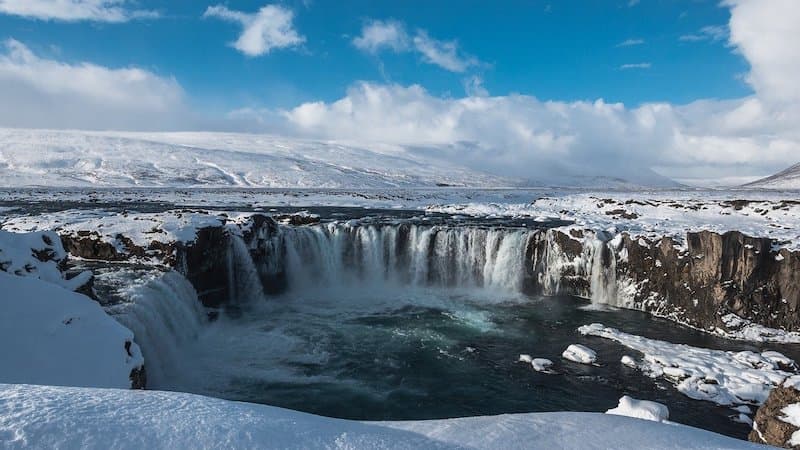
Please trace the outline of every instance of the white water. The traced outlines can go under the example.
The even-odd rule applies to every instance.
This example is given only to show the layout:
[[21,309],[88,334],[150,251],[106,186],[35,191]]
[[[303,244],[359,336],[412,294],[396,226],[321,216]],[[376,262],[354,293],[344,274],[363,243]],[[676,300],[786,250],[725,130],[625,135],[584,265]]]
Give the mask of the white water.
[[189,281],[179,273],[172,271],[145,279],[126,287],[118,293],[128,301],[109,308],[109,313],[134,333],[134,340],[141,347],[144,356],[149,386],[158,386],[165,382],[170,374],[180,371],[180,365],[184,358],[182,354],[186,345],[193,343],[201,332],[206,315],[195,290]]
[[257,269],[250,254],[248,247],[240,235],[231,233],[229,237],[229,250],[227,254],[227,267],[229,300],[231,304],[240,305],[244,305],[252,302],[265,300],[264,289]]
[[[239,320],[223,317],[211,325],[192,285],[178,272],[171,272],[129,285],[121,293],[127,302],[113,307],[111,313],[134,332],[136,342],[143,348],[150,387],[168,388],[187,383],[207,383],[201,378],[187,381],[186,376],[197,378],[200,372],[210,375],[210,368],[227,359],[235,370],[275,371],[278,362],[292,359],[286,354],[305,354],[301,343],[277,328],[264,330],[264,318],[279,313],[285,302],[296,308],[322,309],[337,314],[398,307],[398,299],[416,305],[431,303],[448,311],[460,311],[468,306],[441,300],[447,297],[427,289],[447,287],[456,297],[480,289],[483,302],[509,298],[522,292],[526,278],[536,262],[526,260],[526,252],[533,239],[547,239],[540,281],[546,294],[557,294],[565,272],[588,281],[587,292],[578,294],[590,297],[594,304],[617,305],[616,256],[609,243],[590,237],[579,256],[569,261],[549,233],[520,229],[404,225],[370,225],[330,223],[300,227],[280,227],[280,231],[260,244],[269,246],[266,258],[255,264],[248,247],[240,235],[231,233],[226,265],[230,304],[245,307],[245,317]],[[284,272],[288,283],[288,291],[283,299],[268,299],[265,295],[259,271],[270,276]],[[268,350],[276,356],[269,367],[251,367],[248,362],[250,355]],[[602,255],[607,246],[610,253],[608,262]],[[235,376],[218,374],[217,381]],[[189,367],[206,367],[193,371]]]
[[285,251],[285,269],[291,290],[301,290],[311,286],[324,287],[348,285],[369,286],[387,285],[419,287],[426,286],[469,287],[483,287],[517,292],[522,289],[526,271],[525,253],[529,240],[536,232],[523,229],[486,229],[474,227],[458,227],[407,225],[356,225],[331,223],[304,227],[283,227],[278,237]]

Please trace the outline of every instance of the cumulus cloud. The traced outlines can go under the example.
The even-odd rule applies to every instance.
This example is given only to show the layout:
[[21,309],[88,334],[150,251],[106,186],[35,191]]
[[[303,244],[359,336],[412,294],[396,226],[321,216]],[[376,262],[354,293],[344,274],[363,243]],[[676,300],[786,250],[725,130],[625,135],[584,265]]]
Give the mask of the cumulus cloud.
[[786,165],[799,155],[800,140],[780,134],[782,126],[769,124],[771,119],[763,114],[762,105],[756,97],[732,101],[702,101],[680,106],[663,103],[647,104],[634,108],[601,100],[572,102],[542,101],[534,97],[519,95],[488,97],[441,98],[433,95],[420,86],[385,85],[362,82],[353,86],[342,99],[332,102],[312,102],[281,112],[294,133],[309,137],[397,144],[410,148],[435,149],[479,169],[488,169],[500,174],[539,180],[565,175],[584,176],[618,176],[630,179],[646,176],[648,168],[657,168],[662,174],[680,179],[720,177],[734,173],[746,165],[752,173],[764,173]]
[[373,54],[385,49],[390,49],[397,52],[408,50],[410,40],[403,24],[397,21],[391,20],[384,21],[378,20],[374,20],[364,25],[361,35],[353,39],[353,45],[359,49]]
[[[685,105],[654,103],[630,107],[601,100],[574,102],[543,101],[531,96],[515,95],[490,97],[481,87],[480,79],[466,78],[467,98],[436,97],[418,85],[407,86],[358,82],[338,101],[307,103],[281,113],[294,133],[328,139],[354,139],[397,144],[412,148],[435,149],[476,167],[521,177],[544,177],[558,173],[634,177],[652,168],[667,176],[689,182],[712,178],[743,181],[781,169],[800,160],[800,85],[796,82],[800,69],[800,11],[792,0],[725,0],[732,14],[729,26],[703,28],[698,34],[709,40],[728,40],[734,51],[740,52],[752,66],[746,77],[755,94],[736,100],[701,100]],[[620,69],[649,69],[650,62],[623,64]]]
[[242,28],[242,32],[237,40],[230,45],[248,56],[260,56],[268,53],[274,49],[286,48],[299,46],[305,42],[305,38],[296,31],[293,24],[294,13],[289,9],[276,5],[265,5],[257,13],[247,13],[231,10],[223,5],[209,6],[202,17],[216,18],[240,24]]
[[169,126],[187,126],[187,115],[184,106],[184,93],[179,84],[171,77],[162,77],[146,70],[134,67],[120,68],[110,68],[89,63],[72,64],[38,56],[27,45],[10,38],[3,43],[4,50],[0,52],[0,98],[3,98],[4,107],[0,109],[0,122],[3,126],[22,127],[78,128],[97,129],[107,128],[128,129],[153,129]]
[[800,101],[800,30],[800,8],[795,0],[726,0],[726,4],[731,7],[730,32],[730,41],[744,56],[752,67],[746,79],[762,99],[766,99],[770,102],[784,104],[788,102],[796,106]]
[[92,21],[117,23],[139,18],[153,18],[158,17],[158,12],[150,10],[132,9],[125,5],[133,2],[123,0],[0,0],[0,13],[42,20],[75,21]]
[[353,39],[353,44],[358,48],[366,52],[374,54],[386,49],[390,49],[396,52],[416,51],[424,62],[438,66],[448,71],[460,73],[465,72],[468,68],[480,65],[480,61],[476,58],[463,52],[459,47],[458,41],[448,41],[433,39],[426,30],[419,28],[411,39],[403,22],[391,20],[384,21],[378,20],[372,20],[362,27],[361,35]]

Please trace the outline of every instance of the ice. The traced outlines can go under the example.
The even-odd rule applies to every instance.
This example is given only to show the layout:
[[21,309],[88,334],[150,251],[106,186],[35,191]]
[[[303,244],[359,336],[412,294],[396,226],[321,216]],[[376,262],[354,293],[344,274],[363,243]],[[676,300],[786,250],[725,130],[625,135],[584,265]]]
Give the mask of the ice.
[[551,360],[543,358],[536,358],[531,361],[532,366],[537,372],[549,373],[552,366],[553,366],[553,362]]
[[638,400],[626,395],[620,398],[617,408],[616,407],[605,412],[611,414],[637,418],[647,420],[659,422],[667,421],[669,418],[669,411],[667,406],[656,402],[644,400]]
[[796,371],[794,361],[779,353],[772,351],[758,353],[749,351],[735,352],[700,348],[682,344],[675,344],[633,335],[597,323],[583,326],[578,329],[581,334],[613,340],[633,350],[641,352],[643,356],[638,362],[630,358],[626,359],[626,365],[634,365],[646,375],[653,378],[663,378],[672,383],[683,394],[693,399],[709,401],[722,405],[763,404],[772,388],[781,385]]
[[596,352],[586,346],[579,344],[570,344],[562,354],[562,357],[571,361],[583,364],[594,364],[597,358]]
[[551,360],[543,358],[533,358],[529,355],[525,354],[521,354],[518,361],[531,365],[535,371],[545,373],[553,373],[551,370],[553,363]]

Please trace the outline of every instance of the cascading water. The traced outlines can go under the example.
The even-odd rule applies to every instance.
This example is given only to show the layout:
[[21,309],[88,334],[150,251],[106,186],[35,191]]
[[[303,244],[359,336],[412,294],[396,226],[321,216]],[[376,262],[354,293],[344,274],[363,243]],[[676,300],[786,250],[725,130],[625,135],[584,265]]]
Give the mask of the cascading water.
[[134,333],[134,339],[142,349],[150,387],[157,387],[166,382],[168,375],[180,370],[180,365],[184,358],[183,352],[185,347],[196,340],[206,320],[206,314],[191,283],[179,273],[172,271],[166,273],[155,275],[126,287],[117,293],[126,301],[107,308],[108,312]]
[[285,251],[285,266],[290,289],[301,289],[306,286],[381,285],[467,287],[483,287],[515,291],[521,290],[526,272],[525,254],[529,239],[536,232],[524,229],[432,226],[406,224],[376,225],[359,225],[331,223],[304,227],[283,227],[278,237]]
[[227,265],[228,283],[229,303],[236,305],[243,305],[252,302],[265,300],[263,285],[258,271],[255,265],[247,245],[244,241],[241,236],[235,233],[229,233],[229,250],[227,254]]

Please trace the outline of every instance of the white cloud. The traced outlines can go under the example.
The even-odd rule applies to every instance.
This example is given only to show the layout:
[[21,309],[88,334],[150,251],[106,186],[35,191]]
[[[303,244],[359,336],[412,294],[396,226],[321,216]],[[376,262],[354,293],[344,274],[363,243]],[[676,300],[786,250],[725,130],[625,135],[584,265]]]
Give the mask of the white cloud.
[[617,43],[617,47],[624,47],[642,45],[646,42],[642,39],[628,39],[618,44]]
[[731,7],[730,33],[730,43],[736,46],[750,64],[751,68],[747,80],[761,98],[767,98],[770,102],[784,104],[789,101],[796,108],[800,102],[800,28],[800,6],[796,0],[727,0],[726,4]]
[[700,29],[697,33],[692,33],[679,36],[679,41],[691,42],[706,41],[710,41],[714,42],[721,41],[728,39],[729,34],[728,27],[723,25],[713,25],[709,26],[706,26]]
[[628,7],[632,7],[638,5],[640,2],[640,0],[629,0],[628,3]]
[[478,65],[480,62],[475,58],[471,56],[462,54],[459,49],[456,41],[442,41],[431,38],[425,30],[419,30],[412,40],[416,49],[422,56],[424,61],[441,67],[449,71],[456,72],[463,72],[470,67]]
[[0,122],[3,126],[98,129],[102,128],[139,129],[186,125],[189,116],[183,106],[184,94],[180,86],[174,79],[160,76],[146,70],[134,67],[114,69],[89,63],[72,64],[38,56],[21,42],[10,39],[4,42],[5,51],[0,51],[0,98],[3,98],[4,107],[0,109]]
[[608,175],[634,178],[647,175],[647,168],[658,168],[663,174],[684,179],[702,175],[713,178],[740,172],[744,165],[752,173],[765,173],[787,165],[800,155],[800,136],[786,134],[791,124],[774,124],[774,117],[766,116],[758,99],[754,97],[730,101],[702,101],[683,106],[658,103],[629,108],[620,103],[542,101],[533,97],[518,95],[490,97],[439,98],[417,85],[407,86],[361,83],[352,86],[345,97],[331,103],[311,102],[283,112],[292,133],[309,137],[394,144],[414,148],[436,149],[448,157],[457,158],[478,169],[488,169],[500,174],[544,180],[561,174]]
[[637,69],[650,69],[652,66],[652,64],[648,62],[644,62],[640,63],[634,63],[624,64],[620,66],[621,71],[622,70]]
[[361,35],[353,39],[353,44],[362,51],[374,54],[385,49],[390,49],[396,52],[416,51],[424,62],[435,65],[452,72],[463,73],[469,68],[482,64],[477,58],[466,54],[461,51],[456,41],[444,41],[431,38],[426,30],[419,29],[411,39],[403,22],[391,20],[384,21],[374,20],[365,24],[362,28]]
[[378,20],[374,20],[365,24],[362,29],[361,35],[353,39],[353,44],[358,48],[369,53],[376,53],[384,49],[391,49],[397,52],[407,50],[409,46],[409,37],[403,24],[397,21],[391,20],[384,21]]
[[265,5],[256,13],[247,13],[231,10],[223,5],[209,6],[203,16],[216,18],[240,24],[243,28],[242,32],[239,37],[232,45],[236,49],[249,56],[259,56],[269,53],[271,50],[290,47],[295,47],[305,42],[305,37],[301,35],[293,28],[293,11],[278,5]]
[[75,21],[123,22],[139,18],[153,18],[158,17],[157,11],[147,10],[131,9],[125,6],[133,2],[122,0],[0,0],[0,13],[42,20]]
[[[418,85],[356,83],[339,101],[307,103],[279,113],[285,119],[285,132],[308,137],[402,145],[410,151],[423,151],[457,159],[476,168],[530,179],[546,179],[560,174],[611,175],[626,177],[651,177],[647,169],[654,168],[660,173],[680,180],[737,182],[779,170],[800,161],[800,85],[796,82],[800,69],[800,9],[795,9],[794,0],[731,0],[730,43],[752,66],[747,78],[755,93],[744,98],[727,100],[701,100],[685,105],[654,103],[630,107],[601,100],[572,102],[544,101],[526,95],[491,96],[480,90],[480,79],[467,77],[465,81],[465,98],[437,97]],[[705,31],[710,40],[719,35],[718,31]],[[267,120],[274,124],[276,111],[271,111]],[[647,68],[649,63],[639,63],[628,67]]]

